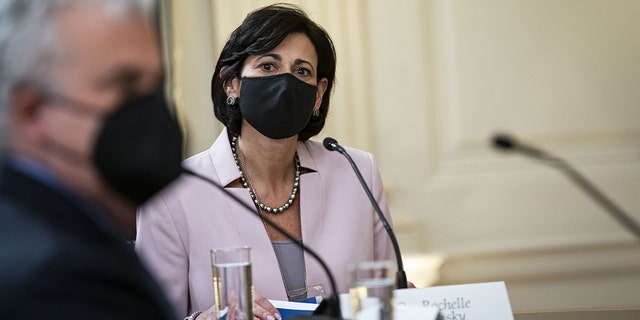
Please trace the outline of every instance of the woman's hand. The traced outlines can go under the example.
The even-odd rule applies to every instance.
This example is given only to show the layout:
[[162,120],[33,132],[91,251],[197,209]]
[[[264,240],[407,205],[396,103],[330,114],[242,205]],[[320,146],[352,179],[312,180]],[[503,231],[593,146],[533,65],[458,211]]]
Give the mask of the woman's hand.
[[204,311],[197,316],[194,320],[217,320],[216,312],[215,309],[215,305],[210,308]]
[[281,320],[282,318],[278,311],[268,300],[268,299],[256,293],[255,296],[253,312],[254,314],[254,319],[269,320]]
[[[282,318],[278,311],[268,300],[268,299],[258,294],[255,294],[255,297],[253,309],[254,316],[253,319],[270,320],[281,320]],[[215,306],[212,307],[204,311],[197,316],[195,320],[217,320]]]

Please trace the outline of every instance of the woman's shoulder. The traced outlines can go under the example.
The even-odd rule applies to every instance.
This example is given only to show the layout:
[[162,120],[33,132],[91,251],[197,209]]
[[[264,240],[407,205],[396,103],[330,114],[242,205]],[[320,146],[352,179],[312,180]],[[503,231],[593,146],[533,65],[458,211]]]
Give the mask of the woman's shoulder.
[[[185,168],[198,172],[204,170],[212,170],[214,167],[219,166],[229,165],[229,161],[233,162],[233,160],[225,161],[217,161],[214,159],[233,159],[229,143],[226,137],[227,135],[226,130],[223,130],[215,141],[210,147],[191,156],[184,160],[182,164]],[[202,172],[209,174],[210,172]]]
[[[325,148],[322,142],[310,140],[303,143],[310,156],[317,164],[326,163],[350,166],[346,158],[337,151],[330,151]],[[375,166],[374,157],[372,153],[353,147],[343,145],[344,150],[345,150],[358,166]]]
[[[324,146],[322,142],[313,140],[308,140],[303,143],[308,147],[307,148],[311,150],[322,152],[333,152],[331,151],[327,150]],[[351,156],[351,153],[364,155],[368,156],[372,154],[370,152],[353,147],[346,145],[341,145]]]
[[192,169],[203,166],[206,163],[210,163],[210,149],[206,149],[208,150],[205,150],[190,156],[183,160],[182,165],[186,168]]

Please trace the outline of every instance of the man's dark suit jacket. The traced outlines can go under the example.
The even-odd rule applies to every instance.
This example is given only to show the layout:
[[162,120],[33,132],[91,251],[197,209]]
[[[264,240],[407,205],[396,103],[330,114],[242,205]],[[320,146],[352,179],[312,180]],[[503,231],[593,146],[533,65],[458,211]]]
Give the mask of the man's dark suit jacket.
[[56,189],[8,165],[3,165],[0,170],[0,319],[177,319],[167,300],[156,283],[139,261],[132,248],[107,224],[102,224],[95,217],[107,218],[101,213],[61,190]]

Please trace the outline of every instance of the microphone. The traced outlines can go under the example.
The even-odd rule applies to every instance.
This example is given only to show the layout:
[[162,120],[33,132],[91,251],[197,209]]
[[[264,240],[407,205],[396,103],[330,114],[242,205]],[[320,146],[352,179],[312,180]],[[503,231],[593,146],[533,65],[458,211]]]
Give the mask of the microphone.
[[198,174],[186,168],[182,168],[182,172],[200,179],[208,183],[222,191],[235,201],[267,224],[272,227],[294,243],[304,251],[308,253],[319,263],[329,279],[332,292],[328,299],[323,299],[311,316],[303,315],[296,315],[294,319],[315,319],[319,320],[326,319],[342,319],[339,297],[337,293],[337,289],[334,278],[328,267],[322,258],[315,252],[303,244],[302,242],[291,235],[265,216],[256,211],[256,208],[252,208],[236,196],[230,193],[218,183],[204,176]]
[[493,145],[498,149],[505,151],[514,151],[544,162],[548,165],[557,168],[567,175],[570,179],[574,183],[587,194],[629,231],[635,235],[640,241],[640,226],[612,201],[609,199],[599,190],[568,163],[562,159],[556,156],[535,147],[520,142],[506,134],[499,134],[493,137]]
[[407,280],[399,247],[397,240],[393,231],[381,210],[371,191],[364,180],[358,168],[353,160],[343,147],[339,145],[337,141],[330,137],[328,137],[323,140],[323,144],[326,149],[330,151],[336,151],[346,157],[357,176],[358,179],[374,208],[391,240],[394,250],[398,269],[396,276],[396,284],[398,289],[402,289],[407,288]]

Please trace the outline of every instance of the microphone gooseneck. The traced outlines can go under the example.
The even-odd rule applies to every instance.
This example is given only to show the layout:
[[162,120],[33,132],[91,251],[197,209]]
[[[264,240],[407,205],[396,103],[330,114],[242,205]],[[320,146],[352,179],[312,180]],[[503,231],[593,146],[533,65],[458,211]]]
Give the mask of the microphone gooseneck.
[[367,195],[382,223],[384,228],[388,234],[392,243],[396,257],[397,268],[396,283],[398,289],[402,289],[407,288],[407,280],[399,247],[396,237],[392,229],[369,188],[363,178],[357,166],[351,157],[335,139],[328,137],[323,140],[323,144],[326,149],[330,151],[336,151],[343,155],[348,161],[356,174],[359,181]]
[[235,195],[229,192],[216,182],[204,176],[198,174],[183,167],[183,173],[196,177],[208,183],[222,191],[236,202],[241,205],[257,217],[292,241],[304,251],[310,254],[321,266],[329,279],[332,292],[330,297],[327,299],[323,299],[313,315],[326,315],[330,317],[329,319],[342,319],[342,317],[339,298],[337,292],[337,288],[335,280],[327,265],[319,255],[311,249],[304,245],[302,242],[291,235],[265,216],[255,211],[256,209],[249,206]]
[[564,160],[556,156],[535,147],[518,142],[515,138],[505,134],[500,134],[493,137],[493,145],[500,150],[519,152],[535,159],[542,161],[548,165],[557,168],[567,175],[570,179],[574,183],[587,194],[629,231],[635,235],[640,241],[640,226],[627,214],[568,163]]

